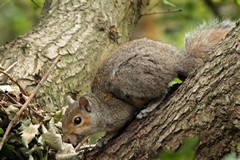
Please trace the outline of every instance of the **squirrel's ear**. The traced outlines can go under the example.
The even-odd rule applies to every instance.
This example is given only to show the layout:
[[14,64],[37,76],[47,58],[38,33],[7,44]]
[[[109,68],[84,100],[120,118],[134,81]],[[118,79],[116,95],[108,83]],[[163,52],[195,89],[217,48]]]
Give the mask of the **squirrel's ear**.
[[68,95],[66,98],[66,99],[68,106],[72,106],[72,104],[76,101],[73,100],[71,96]]
[[91,107],[87,98],[85,97],[80,97],[79,101],[79,105],[83,107],[86,111],[90,113],[91,111]]

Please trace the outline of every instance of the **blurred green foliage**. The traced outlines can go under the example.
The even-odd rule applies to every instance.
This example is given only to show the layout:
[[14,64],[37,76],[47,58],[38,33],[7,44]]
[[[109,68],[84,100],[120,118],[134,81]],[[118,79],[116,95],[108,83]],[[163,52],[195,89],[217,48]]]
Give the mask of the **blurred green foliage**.
[[0,3],[0,32],[1,30],[0,39],[0,45],[12,40],[18,36],[23,34],[30,30],[34,24],[37,20],[37,18],[41,11],[44,1],[45,0],[1,0]]
[[191,137],[185,140],[185,141],[178,150],[178,151],[175,152],[171,151],[166,151],[160,154],[160,156],[158,156],[154,159],[156,160],[160,160],[158,159],[165,160],[194,160],[196,153],[196,148],[199,142],[199,138],[195,136],[196,137]]
[[233,152],[225,156],[223,160],[240,160],[240,157],[236,155],[238,154],[235,152]]
[[[238,19],[240,15],[240,11],[239,0],[180,0],[182,1],[176,0],[167,0],[168,4],[165,0],[150,0],[150,6],[142,13],[150,13],[166,11],[169,13],[162,13],[156,14],[149,16],[143,16],[142,21],[149,24],[148,20],[153,21],[157,26],[157,30],[150,27],[147,28],[149,31],[137,37],[149,37],[150,39],[154,39],[162,41],[168,43],[172,44],[178,47],[182,47],[184,44],[184,35],[188,32],[194,29],[198,25],[206,21],[213,19],[230,19],[234,20]],[[178,10],[181,9],[181,12],[172,12],[170,11]],[[149,32],[154,32],[153,34],[149,36]]]
[[[176,152],[172,151],[166,151],[160,154],[153,159],[155,160],[194,160],[196,155],[197,148],[197,144],[198,146],[200,139],[196,136],[192,136],[194,137],[187,138],[184,142]],[[240,159],[239,155],[238,157],[236,152],[232,152],[232,153],[226,155],[223,159],[224,160],[240,160]]]

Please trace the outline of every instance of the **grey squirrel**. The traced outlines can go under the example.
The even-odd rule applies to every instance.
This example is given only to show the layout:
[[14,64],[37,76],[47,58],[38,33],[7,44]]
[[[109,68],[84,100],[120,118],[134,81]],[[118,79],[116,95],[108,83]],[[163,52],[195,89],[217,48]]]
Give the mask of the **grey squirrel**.
[[117,49],[114,54],[103,62],[98,69],[91,84],[91,92],[80,97],[76,102],[70,97],[68,97],[68,107],[62,121],[63,133],[63,138],[65,142],[69,142],[75,144],[87,136],[100,131],[105,131],[108,139],[122,128],[127,122],[135,117],[137,112],[145,108],[147,104],[155,100],[164,98],[168,91],[168,84],[179,75],[187,76],[193,72],[197,67],[203,63],[205,58],[227,34],[234,26],[234,23],[230,21],[212,21],[202,25],[196,30],[186,35],[185,44],[185,49],[178,51],[174,46],[167,44],[147,39],[142,39],[131,41]]

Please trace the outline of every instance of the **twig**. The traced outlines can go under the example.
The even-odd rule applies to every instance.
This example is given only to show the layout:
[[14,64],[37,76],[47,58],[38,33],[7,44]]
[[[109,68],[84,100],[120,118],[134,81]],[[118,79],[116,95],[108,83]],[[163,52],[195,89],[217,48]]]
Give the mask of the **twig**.
[[[4,95],[5,95],[15,103],[15,106],[19,107],[19,108],[23,106],[23,105],[12,97],[7,93],[4,93]],[[40,117],[42,119],[44,119],[44,116],[41,115],[31,107],[30,103],[28,106],[29,106],[29,111],[30,112],[30,110],[36,115]],[[30,113],[29,114],[31,118],[31,113]]]
[[89,137],[90,136],[86,136],[85,139],[84,137],[82,141],[81,139],[81,143],[80,141],[76,147],[75,146],[75,151],[77,151],[81,150],[82,147],[84,147],[83,144],[86,140],[87,142],[87,140]]
[[96,144],[92,144],[90,145],[86,145],[82,146],[77,149],[74,149],[79,152],[79,151],[88,149],[88,150],[93,148],[96,147]]
[[40,5],[33,0],[31,0],[32,3],[39,8],[42,8]]
[[43,116],[36,111],[32,108],[31,109],[31,110],[34,114],[38,116],[42,119],[44,119],[44,116]]
[[[22,104],[20,103],[12,97],[7,93],[4,93],[5,97],[6,96],[16,104],[19,108],[22,107]],[[32,120],[30,113],[29,115]]]
[[34,89],[32,93],[31,93],[29,97],[22,107],[16,114],[15,116],[9,124],[5,132],[1,142],[0,145],[0,150],[1,150],[4,144],[11,129],[16,123],[17,121],[20,117],[23,112],[27,107],[30,102],[36,94],[44,82],[50,74],[59,60],[60,60],[61,56],[59,55],[54,61],[54,62],[50,67],[46,73],[44,75],[41,80],[38,84]]
[[29,116],[27,117],[30,117],[31,123],[33,123],[33,116],[31,114],[31,110],[28,106],[27,109],[28,107],[28,112]]
[[[18,62],[15,62],[6,69],[3,71],[7,72],[14,67],[17,63]],[[3,75],[1,72],[0,77]]]
[[16,104],[22,106],[22,104],[20,103],[12,97],[7,93],[4,93],[5,97],[6,96]]
[[13,82],[18,86],[20,90],[24,95],[28,95],[26,92],[16,80],[9,74],[2,70],[0,70],[0,74],[1,73],[5,75]]
[[150,8],[149,8],[147,12],[149,12],[155,8],[156,7],[160,5],[160,3],[163,3],[160,1],[158,2]]
[[183,9],[178,9],[176,10],[170,10],[158,12],[146,13],[145,13],[140,16],[146,16],[158,14],[163,14],[170,13],[181,12],[182,10]]

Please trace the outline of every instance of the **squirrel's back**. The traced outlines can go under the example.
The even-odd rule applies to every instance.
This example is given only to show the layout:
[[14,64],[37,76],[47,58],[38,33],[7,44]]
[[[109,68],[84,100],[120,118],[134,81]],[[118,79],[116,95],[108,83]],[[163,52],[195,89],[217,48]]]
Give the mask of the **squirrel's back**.
[[160,98],[166,94],[169,82],[177,76],[177,67],[178,52],[176,48],[170,45],[155,41],[144,38],[144,39],[135,40],[128,43],[119,48],[115,53],[115,54],[105,61],[99,68],[92,84],[92,91],[93,93],[104,89],[104,92],[110,92],[115,96],[133,105],[141,107],[150,101],[154,99]]

